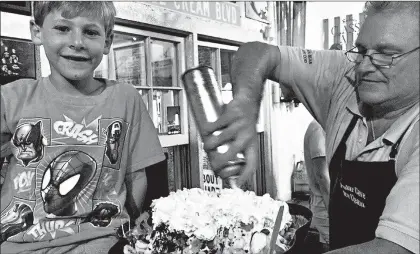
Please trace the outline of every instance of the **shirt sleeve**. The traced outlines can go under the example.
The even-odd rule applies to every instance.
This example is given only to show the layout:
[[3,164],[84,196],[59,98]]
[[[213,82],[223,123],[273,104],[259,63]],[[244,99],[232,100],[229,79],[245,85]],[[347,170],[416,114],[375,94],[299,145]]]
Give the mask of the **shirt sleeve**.
[[386,200],[386,205],[380,219],[376,233],[376,237],[385,239],[395,243],[417,254],[419,253],[419,165],[419,144],[418,121],[416,125],[404,143],[401,143],[399,154],[404,162],[402,169],[397,175],[398,179]]
[[288,88],[292,88],[294,94],[305,106],[314,118],[325,128],[327,117],[330,110],[332,95],[337,93],[338,85],[346,82],[341,82],[351,70],[354,65],[346,59],[343,51],[335,50],[312,50],[294,47],[280,46],[281,59],[279,76],[280,84],[287,85]]
[[0,133],[1,157],[3,158],[7,156],[11,153],[10,146],[10,142],[12,135],[12,134],[9,129],[7,124],[6,113],[6,103],[5,98],[3,93],[6,92],[2,89],[0,98],[1,102],[0,109],[1,114],[0,125]]
[[140,114],[139,119],[134,125],[130,126],[129,137],[129,150],[127,166],[127,173],[132,173],[136,171],[146,167],[157,163],[165,159],[165,157],[159,140],[157,131],[152,121],[144,103],[142,99],[138,98],[135,102],[140,104],[139,111],[140,109]]
[[309,147],[309,154],[311,159],[314,159],[320,157],[325,157],[326,155],[325,139],[325,135],[321,127],[318,125],[320,127],[315,128],[311,134],[309,138],[309,143],[308,141]]

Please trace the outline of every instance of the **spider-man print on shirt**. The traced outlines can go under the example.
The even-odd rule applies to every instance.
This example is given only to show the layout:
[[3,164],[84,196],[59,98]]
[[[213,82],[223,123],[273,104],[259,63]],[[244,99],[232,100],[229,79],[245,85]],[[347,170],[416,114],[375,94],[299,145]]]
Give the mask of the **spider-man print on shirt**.
[[49,240],[73,234],[94,227],[109,227],[116,218],[120,218],[123,206],[120,201],[118,192],[114,187],[119,178],[120,163],[123,154],[124,142],[129,125],[121,119],[103,119],[96,117],[89,122],[84,116],[78,121],[74,116],[71,118],[66,116],[62,119],[23,119],[17,125],[12,141],[13,153],[17,161],[14,171],[9,174],[15,187],[12,200],[2,211],[0,224],[1,234],[1,240],[32,242]]
[[68,216],[75,215],[77,211],[77,207],[78,202],[81,202],[79,196],[85,188],[91,181],[95,175],[97,168],[97,164],[95,160],[86,153],[78,151],[68,151],[60,155],[49,164],[42,178],[41,194],[44,204],[44,209],[46,213],[58,216]]

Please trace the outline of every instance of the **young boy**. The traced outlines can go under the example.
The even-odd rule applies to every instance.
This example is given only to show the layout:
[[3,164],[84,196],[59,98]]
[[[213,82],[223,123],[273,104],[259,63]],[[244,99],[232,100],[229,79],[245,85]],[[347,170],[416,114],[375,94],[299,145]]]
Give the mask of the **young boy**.
[[43,46],[50,65],[51,76],[37,80],[19,80],[1,87],[1,158],[13,153],[5,178],[1,193],[1,253],[106,253],[117,242],[116,231],[121,225],[131,219],[139,215],[147,184],[144,168],[165,159],[155,129],[140,95],[132,86],[102,79],[93,78],[93,72],[100,63],[104,54],[108,54],[113,40],[113,27],[116,12],[112,2],[34,2],[34,19],[31,23],[31,33],[34,44]]

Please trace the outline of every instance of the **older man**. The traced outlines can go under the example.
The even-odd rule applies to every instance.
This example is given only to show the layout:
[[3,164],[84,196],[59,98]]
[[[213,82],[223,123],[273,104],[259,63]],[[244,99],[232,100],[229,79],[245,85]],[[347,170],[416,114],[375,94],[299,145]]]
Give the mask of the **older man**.
[[[331,179],[329,212],[330,220],[330,253],[381,253],[419,253],[419,2],[372,2],[366,4],[366,17],[356,41],[356,47],[345,53],[338,51],[315,51],[290,47],[276,47],[258,42],[245,44],[238,49],[232,73],[234,98],[218,121],[207,125],[207,133],[204,137],[205,148],[208,152],[212,167],[222,177],[229,176],[221,169],[239,152],[244,152],[248,163],[238,181],[246,180],[257,165],[256,125],[264,80],[269,79],[280,82],[285,90],[292,91],[322,126],[326,133],[326,156]],[[231,149],[225,154],[218,154],[214,148],[226,142],[231,142]],[[210,135],[216,130],[222,130],[221,135]]]

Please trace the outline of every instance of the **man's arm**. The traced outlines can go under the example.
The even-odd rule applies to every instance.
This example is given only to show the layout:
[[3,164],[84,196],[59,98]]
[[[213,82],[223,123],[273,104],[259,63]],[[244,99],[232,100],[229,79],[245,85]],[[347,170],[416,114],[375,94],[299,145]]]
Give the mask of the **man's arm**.
[[125,180],[127,191],[127,197],[125,205],[127,209],[129,215],[132,220],[136,220],[140,216],[145,198],[147,189],[147,178],[146,174],[145,169],[141,169],[137,171],[132,173],[128,173]]
[[[250,42],[242,45],[235,54],[231,74],[233,90],[233,99],[225,108],[224,112],[216,122],[205,124],[203,134],[204,148],[209,156],[209,160],[213,169],[217,174],[240,152],[245,153],[246,165],[243,169],[239,183],[246,176],[250,176],[257,166],[256,157],[254,153],[257,147],[257,138],[256,125],[265,82],[267,79],[281,83],[282,88],[286,88],[294,94],[303,104],[321,125],[325,124],[334,91],[339,88],[343,90],[346,85],[340,86],[343,77],[351,68],[348,61],[342,52],[334,51],[315,51],[289,47],[279,47],[259,42]],[[227,143],[231,144],[229,150],[224,154],[217,153],[217,147]],[[222,131],[217,136],[212,134],[218,130]]]
[[330,184],[330,179],[327,166],[326,159],[325,157],[318,157],[312,159],[314,166],[314,174],[316,182],[318,183],[319,189],[323,198],[324,203],[327,209],[328,209],[329,204]]
[[411,254],[414,253],[390,241],[383,239],[379,238],[375,238],[374,240],[364,243],[343,248],[328,252],[325,254]]

